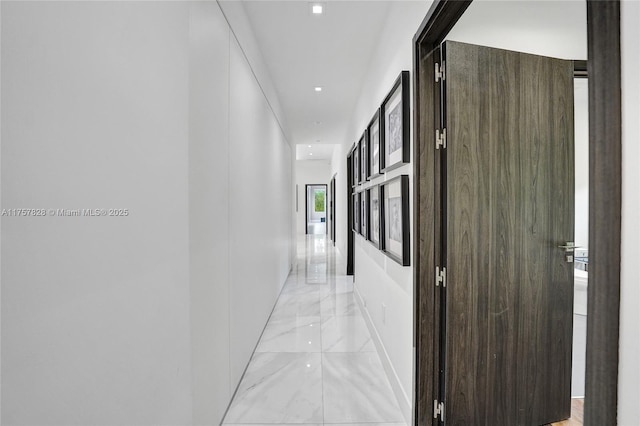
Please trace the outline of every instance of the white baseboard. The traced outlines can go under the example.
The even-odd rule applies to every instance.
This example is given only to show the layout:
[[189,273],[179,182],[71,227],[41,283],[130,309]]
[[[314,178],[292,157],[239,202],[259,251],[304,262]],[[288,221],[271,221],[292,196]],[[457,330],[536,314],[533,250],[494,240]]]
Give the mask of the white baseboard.
[[412,418],[412,408],[411,400],[402,387],[400,380],[391,362],[388,354],[383,344],[379,334],[373,322],[369,312],[365,306],[361,296],[356,286],[353,287],[357,302],[361,310],[384,369],[397,400],[401,411],[405,419],[407,425],[411,424]]

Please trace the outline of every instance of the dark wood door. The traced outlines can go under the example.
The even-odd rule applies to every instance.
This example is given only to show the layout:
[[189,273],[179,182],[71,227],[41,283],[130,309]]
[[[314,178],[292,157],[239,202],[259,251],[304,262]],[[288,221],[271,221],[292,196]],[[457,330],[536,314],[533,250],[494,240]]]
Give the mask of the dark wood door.
[[573,62],[448,41],[441,50],[445,66],[443,122],[447,135],[446,147],[441,155],[444,169],[444,261],[446,268],[444,343],[444,420],[447,425],[488,425],[492,426],[541,425],[570,417],[573,288],[573,264],[568,262],[560,246],[573,240],[574,222]]

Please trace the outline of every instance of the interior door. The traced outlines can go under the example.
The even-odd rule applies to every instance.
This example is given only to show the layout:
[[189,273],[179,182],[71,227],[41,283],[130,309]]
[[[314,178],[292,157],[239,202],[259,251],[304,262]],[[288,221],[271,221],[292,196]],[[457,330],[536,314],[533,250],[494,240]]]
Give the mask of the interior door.
[[446,149],[442,149],[444,205],[444,261],[446,269],[445,322],[441,327],[445,353],[443,371],[444,422],[448,425],[541,425],[570,417],[573,287],[573,264],[561,246],[574,240],[574,215],[573,62],[454,42],[445,42],[441,49],[444,66],[442,124],[446,130]]

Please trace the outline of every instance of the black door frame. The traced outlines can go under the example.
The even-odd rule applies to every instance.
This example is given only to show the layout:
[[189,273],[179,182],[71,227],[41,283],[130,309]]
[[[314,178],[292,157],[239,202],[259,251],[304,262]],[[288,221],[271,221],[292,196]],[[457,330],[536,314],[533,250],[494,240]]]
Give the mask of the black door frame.
[[[588,71],[589,77],[589,281],[588,292],[587,341],[584,425],[615,425],[617,421],[617,402],[620,286],[621,202],[621,67],[620,44],[620,0],[598,1],[587,0]],[[429,350],[434,337],[433,320],[437,308],[434,302],[436,254],[434,243],[437,239],[439,217],[433,200],[440,196],[432,177],[441,171],[436,163],[432,140],[435,130],[433,97],[435,73],[435,63],[429,55],[443,40],[473,0],[435,0],[413,39],[414,117],[415,128],[414,135],[414,229],[419,235],[414,240],[414,310],[415,382],[414,423],[420,425],[434,424],[434,353]]]
[[325,191],[325,232],[326,234],[328,224],[327,221],[327,201],[326,203],[327,197],[327,184],[305,184],[305,234],[309,234],[308,230],[309,218],[309,213],[308,209],[309,203],[308,196],[309,186],[320,186],[324,187]]
[[352,199],[354,191],[353,182],[353,162],[352,160],[354,147],[352,146],[347,157],[346,192],[347,220],[346,227],[345,225],[347,240],[347,256],[346,275],[354,275],[354,243],[353,220],[353,213],[354,215]]
[[336,202],[336,179],[337,173],[333,175],[333,176],[330,182],[330,220],[331,220],[330,224],[331,230],[330,229],[331,240],[333,243],[334,248],[336,244],[336,228],[335,224]]

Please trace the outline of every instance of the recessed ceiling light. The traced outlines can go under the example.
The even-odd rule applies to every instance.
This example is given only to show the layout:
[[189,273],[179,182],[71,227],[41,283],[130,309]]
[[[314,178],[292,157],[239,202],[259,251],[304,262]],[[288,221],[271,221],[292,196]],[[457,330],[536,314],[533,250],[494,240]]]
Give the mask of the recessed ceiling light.
[[320,4],[316,4],[312,5],[312,13],[315,14],[322,14],[323,12],[323,6]]
[[310,153],[308,154],[312,156],[313,154],[314,153]]
[[311,145],[308,145],[309,148],[311,148]]
[[322,91],[322,87],[318,86],[317,86],[313,89],[317,92],[321,92]]

